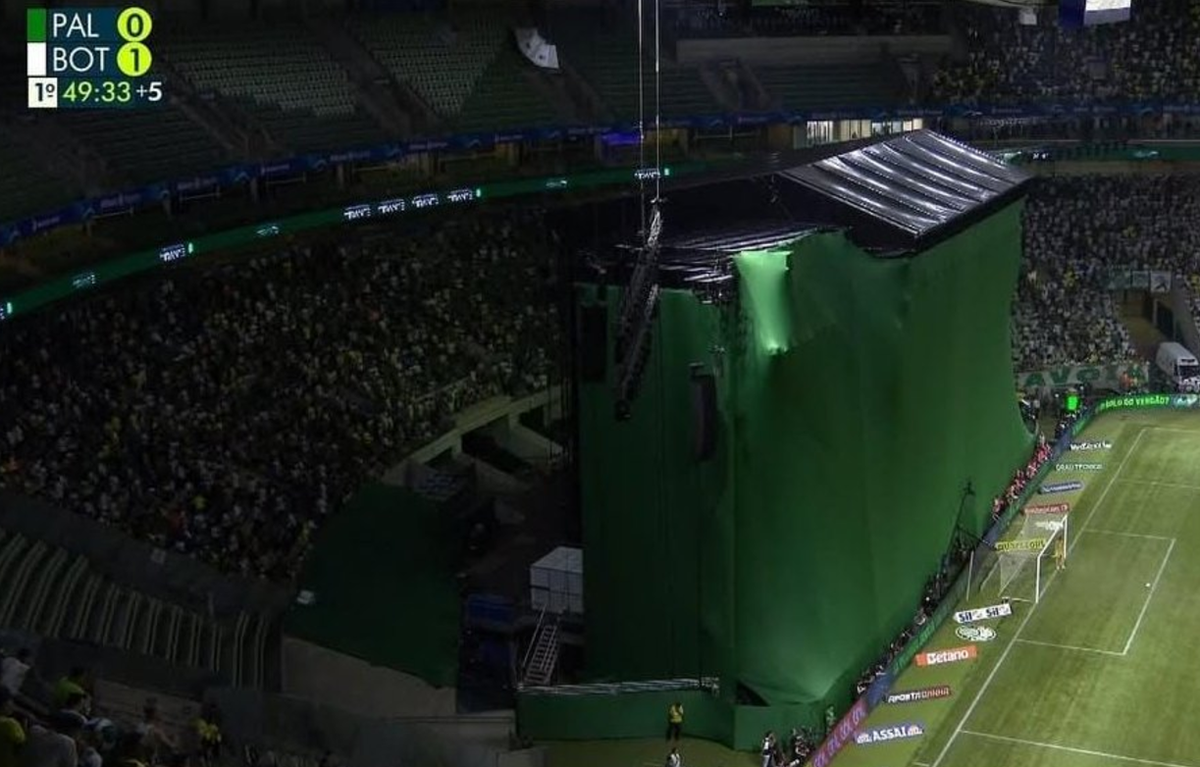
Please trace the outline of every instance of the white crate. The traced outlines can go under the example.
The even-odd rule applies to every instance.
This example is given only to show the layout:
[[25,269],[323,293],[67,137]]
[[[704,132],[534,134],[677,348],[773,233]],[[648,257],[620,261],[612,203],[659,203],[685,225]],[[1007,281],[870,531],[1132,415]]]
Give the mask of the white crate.
[[569,547],[557,547],[530,566],[531,603],[535,611],[545,609],[549,612],[558,613],[566,611],[583,614],[583,559],[581,550]]

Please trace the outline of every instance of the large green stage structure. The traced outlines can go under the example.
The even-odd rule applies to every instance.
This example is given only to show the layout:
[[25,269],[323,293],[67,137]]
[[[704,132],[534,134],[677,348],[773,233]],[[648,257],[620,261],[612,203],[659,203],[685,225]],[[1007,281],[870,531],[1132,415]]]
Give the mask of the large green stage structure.
[[461,620],[459,591],[455,576],[460,564],[459,534],[444,508],[406,488],[371,482],[358,490],[347,506],[320,531],[313,551],[299,579],[299,587],[311,597],[294,605],[284,620],[286,633],[373,664],[411,674],[436,687],[453,687],[458,678],[458,644]]
[[[1033,446],[1014,395],[1009,320],[1021,251],[1021,176],[996,173],[995,186],[921,231],[892,234],[905,252],[885,254],[862,243],[888,227],[875,201],[851,205],[804,174],[792,177],[802,195],[826,198],[828,218],[841,224],[869,207],[869,221],[791,234],[781,242],[723,257],[732,292],[724,301],[691,284],[665,285],[650,327],[652,347],[628,419],[614,418],[615,366],[579,385],[580,455],[585,556],[586,666],[590,683],[677,680],[639,693],[618,686],[526,691],[518,700],[524,734],[544,738],[661,737],[666,707],[673,699],[685,702],[689,734],[753,748],[764,731],[803,725],[823,730],[822,713],[831,705],[840,713],[850,704],[855,681],[913,619],[928,578],[936,572],[958,528],[981,535],[990,522],[991,499],[1002,492]],[[940,192],[957,191],[992,161],[956,144],[969,158],[918,157],[917,182],[930,184],[944,174]],[[604,312],[609,361],[625,287],[597,282],[578,288],[581,312]],[[902,188],[892,195],[911,207],[911,199]],[[713,392],[706,409],[703,381]]]

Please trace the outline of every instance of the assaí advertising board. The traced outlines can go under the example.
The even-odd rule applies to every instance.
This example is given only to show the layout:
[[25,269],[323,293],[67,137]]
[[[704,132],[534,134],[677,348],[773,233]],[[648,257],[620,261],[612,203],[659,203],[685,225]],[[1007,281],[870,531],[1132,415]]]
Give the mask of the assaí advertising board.
[[870,745],[889,742],[894,740],[918,737],[924,734],[925,728],[921,723],[902,723],[894,725],[866,729],[856,734],[854,738],[855,744],[859,746]]

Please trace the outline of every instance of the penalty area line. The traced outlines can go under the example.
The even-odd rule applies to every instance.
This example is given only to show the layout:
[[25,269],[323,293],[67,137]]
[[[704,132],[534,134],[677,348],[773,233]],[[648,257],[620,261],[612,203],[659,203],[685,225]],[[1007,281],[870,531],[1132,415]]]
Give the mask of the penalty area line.
[[1128,532],[1092,529],[1085,531],[1089,534],[1096,534],[1120,536],[1143,539],[1167,541],[1174,541],[1175,539],[1169,537]]
[[1114,754],[1101,751],[1034,741],[967,730],[961,730],[962,734],[968,735],[984,739],[1078,754],[1158,767],[1196,767],[1191,765]]
[[1141,610],[1125,646],[1124,650],[1122,654],[1128,653],[1136,637],[1151,601],[1156,591],[1166,566],[1174,549],[1176,543],[1175,539],[1171,539],[1166,552],[1149,590]]
[[1155,487],[1161,487],[1196,491],[1200,491],[1200,485],[1154,480],[1130,479],[1121,479],[1121,483],[1134,484]]
[[[1039,605],[1035,602],[1026,613],[1010,641],[993,667],[945,745],[930,767],[939,767],[958,737],[963,731],[964,727],[1005,662]],[[1068,556],[1077,544],[1097,510],[1104,502],[1120,474],[1136,451],[1141,440],[1147,431],[1147,427],[1142,426],[1129,449],[1110,477],[1107,484],[1081,524],[1078,533],[1070,541],[1067,551]],[[1058,572],[1053,571],[1047,583],[1047,588]]]
[[1079,646],[1064,645],[1033,640],[1017,639],[1013,641],[1021,644],[1046,647],[1072,651],[1086,652],[1116,657],[1123,657],[1126,653],[1115,651]]

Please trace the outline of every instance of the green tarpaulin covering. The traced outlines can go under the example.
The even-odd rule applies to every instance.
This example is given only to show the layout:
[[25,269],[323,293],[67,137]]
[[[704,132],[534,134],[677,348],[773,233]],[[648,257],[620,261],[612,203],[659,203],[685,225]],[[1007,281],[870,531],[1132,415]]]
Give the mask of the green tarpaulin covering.
[[[727,305],[704,305],[688,291],[665,292],[645,381],[629,422],[614,421],[611,382],[582,385],[581,406],[588,670],[595,680],[719,676],[728,702],[740,683],[773,706],[846,704],[855,679],[913,617],[924,584],[950,542],[956,520],[980,533],[989,519],[990,502],[1027,456],[1032,442],[1018,415],[1010,353],[1009,315],[1020,257],[1020,204],[1016,204],[914,258],[876,259],[838,233],[813,234],[780,251],[738,255],[739,300]],[[716,369],[720,419],[717,456],[699,464],[691,454],[695,427],[689,366],[693,362]],[[605,297],[613,323],[620,293],[611,288]],[[600,300],[596,288],[581,288],[584,304]]]
[[316,603],[311,606],[293,606],[284,626],[289,634],[372,663],[413,674],[436,686],[452,686],[457,680],[460,605],[455,576],[458,555],[457,540],[452,524],[435,505],[408,490],[379,484],[366,485],[320,533],[314,551],[300,580],[301,588],[315,593]]

